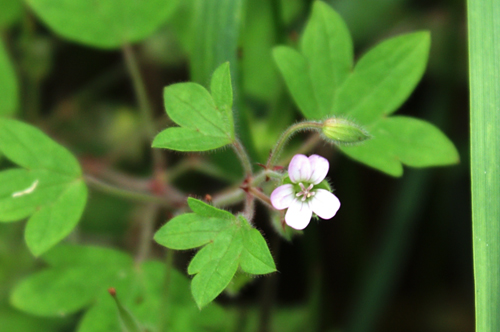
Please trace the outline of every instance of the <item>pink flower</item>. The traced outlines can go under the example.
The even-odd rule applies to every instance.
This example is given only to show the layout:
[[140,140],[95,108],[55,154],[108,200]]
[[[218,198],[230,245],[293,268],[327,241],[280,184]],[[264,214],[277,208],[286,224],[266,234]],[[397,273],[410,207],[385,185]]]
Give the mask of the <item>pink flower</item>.
[[336,214],[340,207],[340,200],[328,190],[316,187],[325,179],[329,169],[329,162],[323,157],[316,155],[307,156],[300,154],[296,154],[292,159],[288,167],[289,177],[293,184],[285,184],[280,186],[273,191],[270,198],[273,206],[278,210],[288,209],[285,216],[285,221],[290,227],[300,230],[304,229],[309,223],[313,213],[324,219],[330,219]]

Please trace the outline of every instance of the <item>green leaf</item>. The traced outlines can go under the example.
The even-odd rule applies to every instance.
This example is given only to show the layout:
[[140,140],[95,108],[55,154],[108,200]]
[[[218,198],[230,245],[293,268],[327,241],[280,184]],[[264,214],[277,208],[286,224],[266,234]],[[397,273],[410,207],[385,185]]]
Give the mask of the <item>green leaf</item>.
[[452,143],[436,128],[424,122],[405,118],[392,119],[386,117],[398,109],[409,96],[421,79],[427,63],[430,45],[430,36],[428,32],[419,32],[398,36],[382,42],[362,57],[352,72],[352,42],[345,24],[336,12],[323,2],[317,1],[314,5],[312,14],[305,30],[301,45],[301,54],[289,48],[281,46],[274,49],[273,55],[294,100],[306,118],[313,119],[323,119],[336,115],[344,116],[363,126],[357,130],[324,132],[325,137],[338,141],[337,137],[349,136],[349,141],[359,141],[367,138],[364,127],[372,138],[361,145],[340,147],[342,151],[355,160],[394,176],[401,176],[403,172],[402,163],[409,166],[422,167],[451,164],[458,162],[458,154]]
[[36,273],[22,281],[14,290],[11,296],[11,302],[16,308],[35,315],[44,316],[59,316],[75,312],[87,306],[94,300],[99,289],[105,290],[118,279],[123,278],[128,274],[127,270],[133,266],[133,260],[122,253],[108,249],[71,245],[59,245],[41,257],[53,267]]
[[[51,266],[26,278],[18,284],[11,295],[11,302],[16,308],[28,313],[42,316],[57,317],[88,308],[79,324],[78,332],[122,332],[116,306],[108,291],[110,287],[115,288],[120,297],[121,306],[137,319],[139,325],[150,331],[157,330],[160,319],[166,318],[163,331],[183,332],[210,331],[226,331],[233,321],[222,308],[212,304],[201,312],[192,300],[189,289],[189,281],[180,273],[174,269],[170,270],[168,298],[164,298],[166,271],[165,264],[153,261],[136,264],[130,256],[122,252],[105,248],[70,245],[59,245],[42,257]],[[71,257],[75,258],[72,263]]]
[[32,215],[25,229],[25,240],[32,253],[37,256],[45,252],[59,242],[76,227],[84,210],[87,198],[87,189],[84,181],[76,181],[67,185],[56,200],[47,204],[40,210]]
[[279,46],[273,49],[273,56],[277,65],[294,100],[305,117],[309,119],[318,119],[323,116],[319,101],[318,101],[312,80],[308,72],[308,65],[307,60],[303,55],[289,47]]
[[457,151],[453,144],[438,128],[427,122],[410,117],[400,116],[393,116],[395,117],[384,118],[375,123],[370,129],[374,139],[366,141],[363,145],[342,147],[341,150],[350,157],[393,176],[401,176],[403,172],[402,164],[414,167],[424,167],[454,164],[459,162],[459,156]]
[[320,108],[317,112],[317,116],[324,116],[330,114],[335,94],[340,85],[342,84],[349,74],[353,65],[353,46],[349,31],[343,19],[330,6],[325,3],[320,1],[316,1],[313,6],[312,13],[304,32],[301,42],[301,46],[302,54],[306,57],[308,65],[308,70],[316,97]]
[[[239,258],[242,249],[241,238],[237,230],[228,230],[220,232],[213,242],[206,246],[211,248],[199,252],[204,255],[202,260],[199,258],[196,262],[196,269],[189,265],[188,272],[196,274],[192,281],[191,286],[192,293],[199,308],[201,308],[211,302],[228,286],[237,270]],[[208,251],[211,255],[207,255]]]
[[282,37],[281,31],[277,31],[273,15],[273,10],[274,2],[266,0],[252,0],[245,3],[244,17],[240,40],[240,47],[244,55],[238,61],[242,73],[241,78],[241,86],[246,96],[271,103],[280,95],[281,87],[279,74],[272,58],[272,48],[276,45],[278,38]]
[[276,271],[273,259],[266,243],[260,232],[250,226],[245,218],[241,216],[237,218],[226,211],[217,209],[196,199],[189,198],[188,204],[195,213],[183,214],[172,219],[155,234],[155,240],[160,244],[172,249],[190,249],[205,245],[193,258],[188,267],[188,274],[195,274],[191,286],[192,293],[198,306],[202,308],[213,300],[228,286],[240,265],[245,272],[255,274],[266,274]]
[[180,126],[166,129],[155,137],[152,146],[158,148],[165,148],[180,151],[203,151],[215,149],[232,143],[235,137],[231,106],[232,102],[231,82],[229,72],[229,64],[225,63],[216,70],[212,79],[212,90],[213,96],[202,86],[196,83],[180,83],[168,86],[164,91],[164,98],[165,108],[170,118]]
[[216,69],[213,74],[211,81],[210,89],[216,105],[222,112],[232,114],[232,105],[233,101],[232,88],[231,81],[230,68],[229,62],[225,62]]
[[500,45],[497,38],[500,34],[500,2],[493,0],[467,1],[469,49],[470,93],[471,182],[472,200],[473,242],[474,275],[475,291],[475,332],[492,332],[500,330],[500,297],[497,296],[500,289],[500,241],[499,236],[500,218],[500,136],[498,131],[500,120],[500,81],[499,77],[500,67]]
[[178,0],[147,0],[143,1],[129,0],[101,0],[97,3],[85,0],[27,0],[29,5],[40,19],[59,35],[70,40],[90,46],[107,49],[120,47],[125,44],[141,41],[158,29],[168,18],[173,12]]
[[220,231],[229,227],[230,227],[230,221],[225,219],[215,218],[205,218],[201,219],[200,216],[194,213],[187,214],[183,214],[171,220],[162,228],[156,233],[154,239],[160,244],[166,247],[178,250],[182,250],[199,247],[213,240]]
[[83,265],[100,266],[116,266],[125,267],[131,265],[133,261],[130,256],[120,251],[108,248],[93,246],[73,245],[61,244],[43,255],[43,259],[52,266],[60,268]]
[[[18,110],[19,104],[19,98],[18,83],[16,75],[4,45],[0,40],[0,116],[8,115],[12,115]],[[4,9],[0,3],[0,8]],[[2,15],[2,11],[0,11],[0,16]]]
[[360,124],[365,125],[372,123],[382,116],[386,116],[397,110],[409,96],[420,80],[425,70],[430,46],[430,36],[428,32],[417,32],[392,38],[381,43],[364,55],[357,63],[353,72],[339,89],[333,105],[332,114],[347,114],[357,120]]
[[220,0],[216,1],[197,1],[196,4],[193,32],[194,31],[193,37],[194,41],[190,56],[191,62],[191,74],[192,80],[201,84],[207,86],[209,82],[210,76],[217,67],[227,61],[235,65],[237,62],[236,53],[238,44],[240,21],[243,9],[243,0]]
[[222,219],[230,220],[230,221],[234,220],[234,215],[227,211],[219,209],[202,201],[189,197],[187,201],[189,206],[193,212],[201,216],[208,217],[212,217]]
[[50,269],[37,273],[21,282],[15,289],[11,297],[11,302],[14,307],[34,315],[45,316],[63,316],[77,311],[90,304],[101,284],[109,282],[109,276],[105,275],[102,270],[94,267],[85,266],[83,267],[75,267],[63,269]]
[[26,227],[25,236],[26,242],[32,253],[37,256],[45,252],[64,238],[73,230],[82,215],[87,199],[87,189],[81,177],[81,169],[76,159],[64,148],[53,141],[36,128],[12,119],[0,119],[0,150],[7,158],[25,168],[11,169],[0,172],[0,221],[8,222],[30,217]]
[[267,244],[260,232],[253,228],[249,228],[242,232],[243,248],[240,259],[240,263],[242,270],[248,273],[260,275],[261,274],[266,274],[276,270],[273,258],[269,250],[263,250],[267,248]]
[[[3,8],[0,12],[0,30],[7,27],[16,21],[21,17],[22,11],[22,0],[0,0],[0,8]],[[1,73],[0,76],[1,78]]]

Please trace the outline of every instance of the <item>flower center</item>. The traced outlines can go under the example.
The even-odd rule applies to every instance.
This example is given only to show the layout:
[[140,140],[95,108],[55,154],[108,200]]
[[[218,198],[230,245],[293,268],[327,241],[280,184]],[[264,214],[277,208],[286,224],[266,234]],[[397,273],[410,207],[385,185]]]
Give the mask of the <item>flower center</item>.
[[301,190],[300,192],[296,193],[296,197],[301,197],[301,201],[303,202],[307,200],[309,198],[315,195],[315,192],[310,190],[314,189],[313,188],[313,184],[311,184],[307,187],[305,187],[303,183],[299,183]]

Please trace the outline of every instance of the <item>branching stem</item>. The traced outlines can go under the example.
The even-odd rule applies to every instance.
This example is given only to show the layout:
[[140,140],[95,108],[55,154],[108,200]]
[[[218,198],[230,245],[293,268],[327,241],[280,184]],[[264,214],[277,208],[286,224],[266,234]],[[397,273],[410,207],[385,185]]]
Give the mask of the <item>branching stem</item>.
[[102,192],[129,200],[133,201],[142,202],[154,203],[160,206],[171,208],[175,208],[176,202],[171,201],[164,197],[154,195],[147,193],[138,192],[125,189],[111,185],[100,180],[94,177],[89,175],[85,175],[84,178],[86,183],[91,187]]

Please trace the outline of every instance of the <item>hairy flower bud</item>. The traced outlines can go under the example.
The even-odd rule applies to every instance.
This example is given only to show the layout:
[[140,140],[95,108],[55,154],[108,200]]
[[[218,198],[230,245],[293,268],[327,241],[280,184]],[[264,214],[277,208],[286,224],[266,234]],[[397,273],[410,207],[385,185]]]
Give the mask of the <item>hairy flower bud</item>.
[[323,122],[322,127],[322,132],[325,138],[335,144],[352,144],[359,143],[371,138],[371,136],[365,129],[358,125],[348,120],[341,118],[329,118]]

